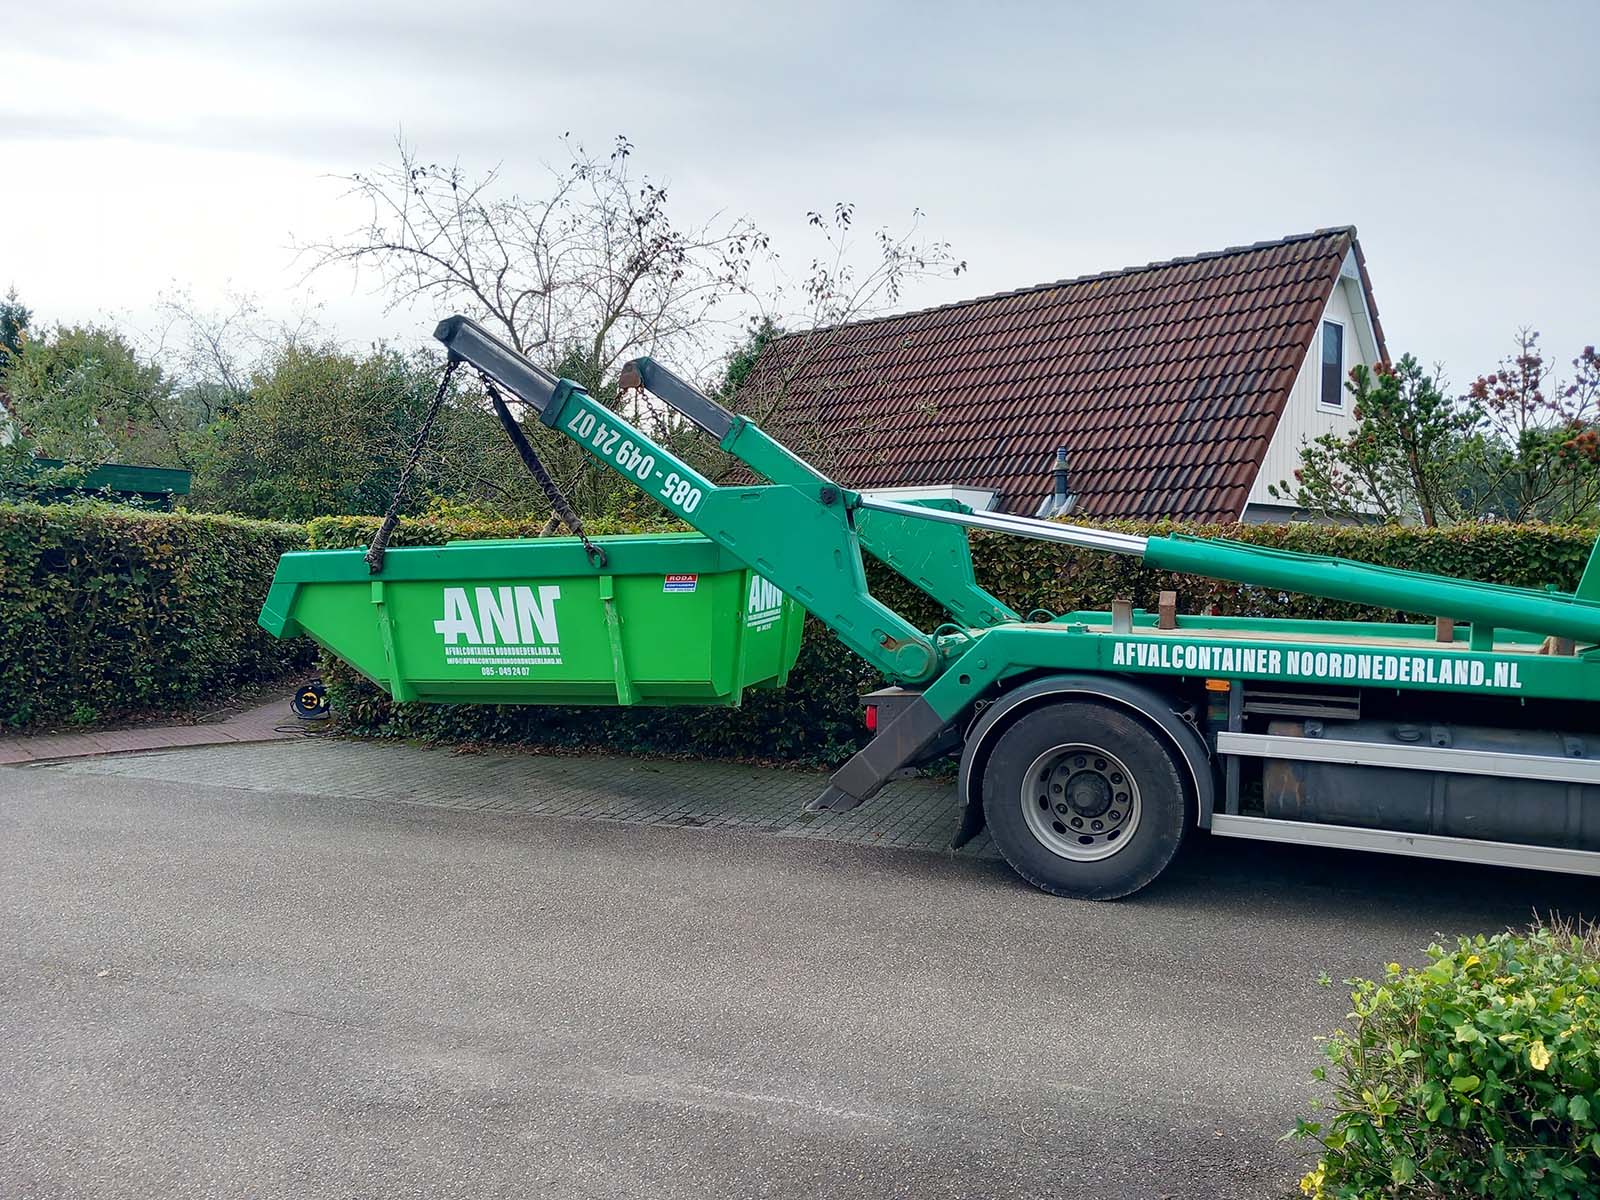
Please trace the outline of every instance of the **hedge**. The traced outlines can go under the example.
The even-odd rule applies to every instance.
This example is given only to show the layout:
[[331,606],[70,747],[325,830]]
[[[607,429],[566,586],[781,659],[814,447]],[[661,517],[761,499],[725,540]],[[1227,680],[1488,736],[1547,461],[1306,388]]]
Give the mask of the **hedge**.
[[[800,658],[786,690],[748,693],[741,709],[586,709],[392,705],[383,694],[334,668],[328,672],[335,700],[349,729],[373,735],[611,748],[646,752],[776,759],[821,765],[839,762],[864,743],[858,695],[879,683],[875,674],[816,621],[808,620]],[[1178,591],[1181,612],[1365,620],[1394,618],[1384,610],[1155,571],[1130,558],[981,533],[972,539],[978,579],[1019,611],[1101,609],[1120,596],[1152,609],[1162,589]],[[1159,535],[1175,530],[1503,583],[1575,589],[1596,536],[1591,530],[1545,526],[1473,525],[1440,530],[1307,525],[1187,526],[1115,523],[1113,529]],[[401,522],[393,544],[439,544],[455,538],[520,537],[539,532],[525,522]],[[893,573],[868,564],[874,594],[928,630],[944,618],[934,603]],[[308,530],[313,547],[344,548],[365,545],[376,525],[376,519],[336,517],[314,520]],[[614,525],[600,525],[594,532],[625,532]]]
[[1328,1116],[1298,1123],[1295,1134],[1322,1143],[1320,1161],[1301,1183],[1301,1192],[1315,1200],[1364,1200],[1375,1197],[1447,1200],[1468,1195],[1517,1200],[1600,1200],[1600,929],[1557,922],[1527,932],[1460,938],[1453,948],[1431,945],[1421,970],[1389,963],[1381,980],[1348,980],[1352,1010],[1324,1047],[1331,1066],[1315,1071],[1318,1080],[1333,1079]]
[[0,727],[65,720],[83,723],[150,709],[181,709],[222,697],[235,684],[279,676],[312,660],[308,645],[273,640],[256,626],[256,618],[280,553],[306,546],[301,527],[221,517],[154,512],[100,504],[47,505],[0,505]]

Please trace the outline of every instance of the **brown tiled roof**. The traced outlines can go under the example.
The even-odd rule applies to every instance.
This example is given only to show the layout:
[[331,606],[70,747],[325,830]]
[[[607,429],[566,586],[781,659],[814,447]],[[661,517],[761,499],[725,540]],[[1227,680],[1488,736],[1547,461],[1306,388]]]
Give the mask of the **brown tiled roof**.
[[1068,448],[1071,481],[1083,516],[1233,520],[1239,516],[1345,257],[1353,245],[1376,330],[1376,316],[1354,229],[1346,226],[784,337],[765,348],[740,395],[740,406],[829,473],[853,488],[953,483],[995,489],[1008,511],[1031,513],[1050,489],[1049,471],[1057,446]]

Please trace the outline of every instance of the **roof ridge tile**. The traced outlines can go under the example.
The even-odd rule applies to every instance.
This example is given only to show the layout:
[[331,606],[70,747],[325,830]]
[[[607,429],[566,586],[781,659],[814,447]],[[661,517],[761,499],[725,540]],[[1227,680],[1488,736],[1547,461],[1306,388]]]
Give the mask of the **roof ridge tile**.
[[798,331],[783,338],[820,333],[847,327],[853,328],[944,313],[984,303],[1017,299],[1088,283],[1132,277],[1149,272],[1286,247],[1305,242],[1347,235],[1353,244],[1357,244],[1357,231],[1354,225],[1323,227],[1309,232],[1163,260],[1155,260],[1145,264],[1069,277],[931,306]]

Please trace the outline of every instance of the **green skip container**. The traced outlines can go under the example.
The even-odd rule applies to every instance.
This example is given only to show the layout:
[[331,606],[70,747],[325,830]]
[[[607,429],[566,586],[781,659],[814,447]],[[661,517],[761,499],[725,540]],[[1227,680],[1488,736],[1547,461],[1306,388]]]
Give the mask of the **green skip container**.
[[283,554],[259,619],[260,626],[278,638],[305,635],[401,701],[510,704],[737,705],[746,687],[781,687],[797,659],[804,618],[800,606],[713,542],[695,533],[596,537],[608,557],[605,567],[592,567],[578,538],[453,542],[445,546],[389,548],[380,576],[370,574],[362,549]]

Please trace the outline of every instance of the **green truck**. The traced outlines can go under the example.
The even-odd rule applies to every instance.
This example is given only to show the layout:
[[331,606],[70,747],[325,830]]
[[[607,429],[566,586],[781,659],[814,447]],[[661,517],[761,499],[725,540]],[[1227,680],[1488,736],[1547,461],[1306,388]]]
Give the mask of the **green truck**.
[[[1182,535],[1150,538],[933,502],[905,504],[848,490],[648,357],[628,364],[622,382],[672,407],[766,484],[717,484],[571,382],[551,376],[465,317],[450,317],[435,331],[454,364],[476,369],[525,459],[538,466],[501,398],[502,389],[699,533],[456,543],[442,547],[307,552],[283,556],[260,620],[276,636],[306,635],[405,702],[737,705],[747,688],[782,686],[797,656],[804,609],[891,682],[865,699],[872,740],[834,774],[812,808],[837,811],[865,803],[899,770],[959,754],[960,846],[985,828],[1018,875],[1057,895],[1105,899],[1131,894],[1159,876],[1190,832],[1600,875],[1600,544],[1574,593],[1500,586]],[[1137,557],[1154,567],[1435,617],[1429,625],[1233,618],[1132,609],[1020,615],[977,583],[967,539],[974,528]],[[940,603],[951,620],[929,632],[871,595],[863,555],[877,558]]]

